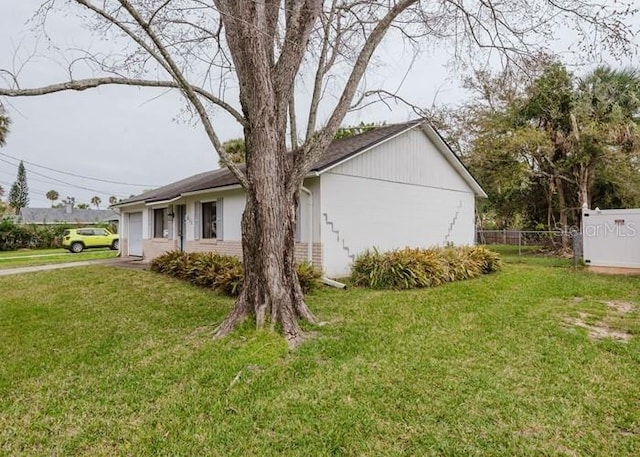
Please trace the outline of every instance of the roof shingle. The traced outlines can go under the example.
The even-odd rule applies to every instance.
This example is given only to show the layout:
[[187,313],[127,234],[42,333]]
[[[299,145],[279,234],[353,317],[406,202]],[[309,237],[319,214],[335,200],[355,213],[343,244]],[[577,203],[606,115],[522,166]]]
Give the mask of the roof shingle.
[[23,223],[32,224],[48,224],[61,223],[84,224],[96,224],[120,219],[118,213],[111,210],[103,210],[87,209],[83,210],[74,208],[71,212],[67,212],[65,208],[22,208],[20,212],[20,216]]

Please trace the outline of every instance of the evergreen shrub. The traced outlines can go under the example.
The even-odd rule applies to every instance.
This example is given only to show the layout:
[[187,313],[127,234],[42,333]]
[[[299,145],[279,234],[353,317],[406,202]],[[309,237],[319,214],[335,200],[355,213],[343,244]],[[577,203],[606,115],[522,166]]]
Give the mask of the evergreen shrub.
[[[243,266],[241,261],[235,257],[222,255],[210,252],[196,253],[191,253],[175,251],[170,251],[152,260],[150,267],[154,271],[184,280],[198,286],[218,291],[231,296],[237,296],[241,292],[243,277]],[[319,286],[320,273],[313,268],[307,261],[297,265],[297,272],[301,287],[304,293],[309,293]]]
[[502,264],[499,255],[481,246],[463,246],[459,247],[404,248],[386,252],[379,252],[376,248],[368,250],[356,257],[351,269],[351,280],[353,285],[381,289],[410,289],[436,286],[443,283],[467,279],[500,270]]

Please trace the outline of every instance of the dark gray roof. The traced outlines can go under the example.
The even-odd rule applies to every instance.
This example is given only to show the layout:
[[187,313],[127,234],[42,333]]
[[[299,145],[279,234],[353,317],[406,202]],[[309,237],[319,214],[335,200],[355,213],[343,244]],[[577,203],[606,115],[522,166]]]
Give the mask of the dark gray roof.
[[93,224],[119,220],[119,214],[111,210],[77,209],[74,208],[71,212],[67,212],[66,208],[22,208],[20,214],[21,219],[23,223],[32,224],[50,224],[61,223],[84,224]]
[[[367,132],[350,137],[333,141],[322,156],[312,167],[311,171],[320,172],[341,161],[346,159],[395,135],[424,121],[416,120],[410,122],[379,127]],[[122,201],[113,206],[118,206],[131,203],[142,202],[149,203],[170,200],[178,197],[182,194],[201,190],[212,189],[238,184],[237,178],[226,168],[201,173]]]

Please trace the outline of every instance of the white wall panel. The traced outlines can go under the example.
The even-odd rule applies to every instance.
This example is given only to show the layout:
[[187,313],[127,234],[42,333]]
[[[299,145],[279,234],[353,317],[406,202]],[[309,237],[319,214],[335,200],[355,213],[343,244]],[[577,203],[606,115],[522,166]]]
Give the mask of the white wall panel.
[[[409,246],[424,247],[444,244],[448,242],[458,245],[474,244],[474,232],[475,197],[472,191],[462,192],[422,186],[326,173],[322,175],[322,212],[332,225],[322,220],[322,239],[326,274],[332,277],[348,275],[351,259],[348,254],[355,255],[369,248],[376,247],[382,251]],[[350,250],[344,249],[343,242]]]
[[471,192],[471,188],[440,152],[421,129],[417,128],[392,139],[363,154],[341,164],[330,170],[331,173],[352,176],[359,176],[394,182],[407,183],[437,188]]
[[640,268],[640,209],[617,210],[612,209],[603,211],[589,210],[583,210],[583,253],[586,264],[593,266]]

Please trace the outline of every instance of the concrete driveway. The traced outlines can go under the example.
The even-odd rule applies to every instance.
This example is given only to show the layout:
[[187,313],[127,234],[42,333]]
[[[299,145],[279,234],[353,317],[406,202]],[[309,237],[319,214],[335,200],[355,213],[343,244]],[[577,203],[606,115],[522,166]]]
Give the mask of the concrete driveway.
[[20,267],[4,269],[0,269],[0,276],[19,274],[32,272],[53,270],[57,269],[78,267],[96,265],[110,265],[127,267],[132,268],[144,268],[145,264],[142,264],[141,260],[136,258],[113,258],[109,259],[102,259],[52,264],[34,266]]

